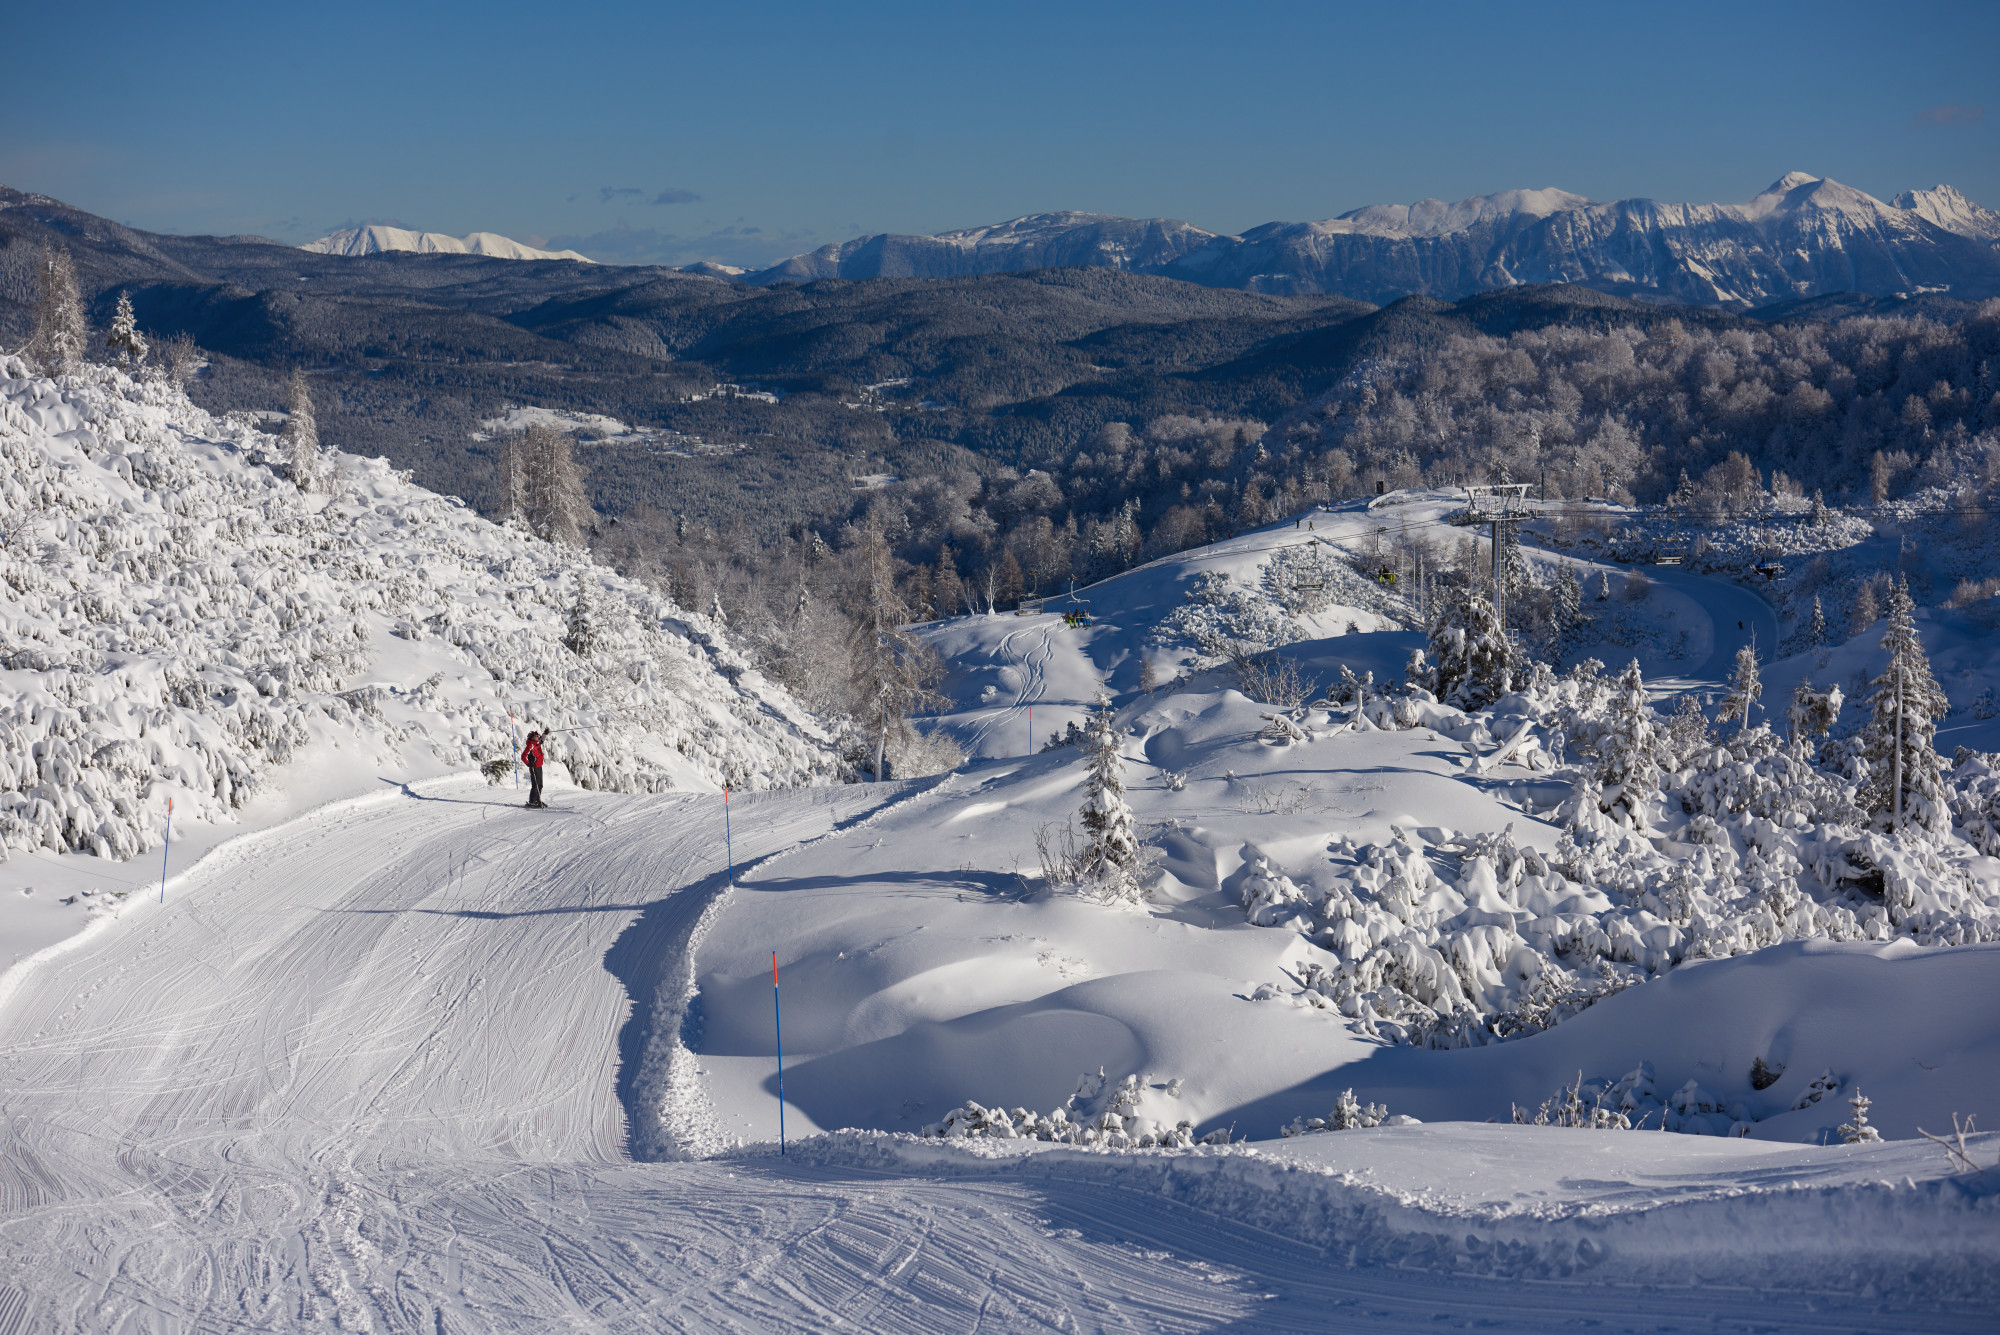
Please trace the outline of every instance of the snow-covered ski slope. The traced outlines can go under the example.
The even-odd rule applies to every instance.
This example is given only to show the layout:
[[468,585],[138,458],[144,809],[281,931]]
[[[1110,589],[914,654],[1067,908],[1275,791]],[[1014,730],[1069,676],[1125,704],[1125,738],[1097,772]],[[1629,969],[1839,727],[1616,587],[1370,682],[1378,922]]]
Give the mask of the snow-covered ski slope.
[[[578,567],[358,460],[325,502],[272,478],[255,433],[111,379],[56,386],[15,377],[0,447],[22,461],[0,493],[29,539],[6,553],[8,650],[28,657],[5,673],[20,756],[36,761],[24,822],[82,849],[115,816],[149,854],[138,862],[20,847],[0,869],[10,902],[45,906],[50,889],[137,889],[153,868],[165,796],[208,805],[177,837],[164,899],[130,892],[0,975],[0,1330],[1309,1330],[1556,1329],[1986,1330],[2000,1289],[2000,1168],[1966,1174],[1915,1132],[2000,1108],[2000,945],[1922,946],[1909,925],[1793,913],[1766,950],[1738,932],[1757,906],[1721,895],[1684,921],[1554,873],[1564,783],[1535,758],[1518,712],[1388,719],[1383,699],[1304,712],[1293,738],[1171,632],[1247,611],[1186,600],[1209,570],[1251,589],[1281,547],[1322,538],[1363,550],[1376,526],[1437,522],[1451,498],[1407,494],[1243,536],[1081,591],[1097,624],[1074,629],[1055,614],[964,618],[927,631],[951,658],[949,726],[979,757],[958,772],[906,784],[738,792],[731,874],[719,779],[776,786],[825,772],[816,726],[737,661],[712,627],[592,572],[605,658],[589,667],[561,643]],[[1075,747],[1024,754],[1080,713],[1102,684],[1116,697],[1127,793],[1161,859],[1146,905],[1120,906],[1039,885],[1035,836],[1076,812],[1085,765]],[[1614,567],[1604,658],[1639,652],[1652,678],[1715,683],[1741,643],[1777,633],[1754,593],[1678,573],[1631,599]],[[1487,1017],[1518,1004],[1586,936],[1626,988],[1539,1034],[1452,1050],[1422,1048],[1365,973],[1382,946],[1405,989],[1429,981]],[[1100,1072],[1129,1086],[1133,1119],[1251,1143],[1123,1152],[912,1136],[968,1102],[1049,1113]],[[1327,685],[1339,667],[1393,677],[1418,640],[1398,599],[1350,576],[1282,651]],[[476,776],[511,703],[579,729],[542,813]],[[1646,1110],[1640,1132],[1503,1124],[1578,1080]],[[1279,1139],[1350,1089],[1420,1123]],[[786,1155],[780,1158],[771,963],[784,981]],[[1858,1088],[1888,1144],[1831,1144]],[[612,712],[624,693],[673,696],[665,721]],[[266,718],[301,730],[286,758],[258,748]],[[311,647],[344,626],[357,647],[317,660]],[[1140,653],[1177,685],[1141,694]],[[2000,1135],[1967,1142],[1978,1164],[2000,1162]]]
[[[1982,1330],[1993,1298],[1991,1184],[1948,1177],[1928,1143],[1836,1148],[1540,1128],[1423,1125],[1168,1155],[964,1147],[858,1132],[794,1142],[782,1161],[768,1143],[692,1161],[635,1161],[627,1151],[649,1110],[667,1107],[683,1129],[699,1120],[711,1060],[675,1051],[691,944],[715,952],[746,899],[810,900],[812,862],[886,844],[899,816],[934,810],[950,790],[857,788],[751,795],[734,805],[737,856],[755,875],[728,893],[717,798],[559,792],[557,813],[525,813],[465,780],[439,780],[318,812],[235,844],[113,923],[8,976],[0,1025],[0,1328],[10,1331],[382,1330],[1430,1330],[1449,1325],[1536,1332],[1587,1320],[1611,1329]],[[808,1051],[816,1045],[809,966],[780,949],[797,989],[787,1014]],[[746,1133],[775,1134],[769,1100]],[[905,937],[930,915],[914,900]]]
[[[814,782],[834,772],[820,725],[735,653],[717,626],[581,558],[415,486],[383,461],[341,457],[325,490],[304,494],[285,477],[274,441],[242,418],[213,419],[165,384],[93,366],[59,382],[32,376],[16,358],[0,358],[0,786],[0,914],[0,966],[80,927],[89,911],[134,890],[148,874],[126,858],[162,849],[173,803],[176,869],[220,839],[331,799],[511,757],[528,727],[558,730],[547,745],[552,764],[590,787],[647,791]],[[588,597],[595,642],[584,655],[565,644],[581,587]],[[81,861],[19,855],[66,850],[101,854]]]

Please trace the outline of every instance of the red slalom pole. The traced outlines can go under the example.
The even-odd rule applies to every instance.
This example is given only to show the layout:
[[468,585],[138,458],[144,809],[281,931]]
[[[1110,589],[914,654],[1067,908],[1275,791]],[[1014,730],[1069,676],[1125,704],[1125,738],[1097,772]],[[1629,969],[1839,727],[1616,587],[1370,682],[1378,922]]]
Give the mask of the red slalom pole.
[[774,950],[772,957],[772,964],[774,995],[774,1020],[777,1038],[779,1114],[780,1118],[780,1148],[781,1156],[786,1153],[785,1146],[781,1009],[779,1005],[779,994],[777,956]]

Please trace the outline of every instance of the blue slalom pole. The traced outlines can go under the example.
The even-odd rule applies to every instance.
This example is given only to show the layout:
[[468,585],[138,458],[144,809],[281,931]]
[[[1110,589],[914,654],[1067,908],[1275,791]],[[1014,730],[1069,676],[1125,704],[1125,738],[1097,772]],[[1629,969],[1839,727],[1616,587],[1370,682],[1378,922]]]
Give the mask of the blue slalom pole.
[[165,846],[163,850],[162,875],[160,898],[159,902],[164,904],[164,892],[167,875],[167,867],[171,844],[171,827],[172,801],[169,797],[167,804],[167,817],[165,839]]
[[778,1078],[778,1089],[780,1124],[780,1147],[781,1155],[785,1155],[784,1107],[783,1084],[781,1009],[779,1003],[777,956],[774,950],[772,957],[772,963],[774,994],[774,1022],[777,1038]]
[[724,785],[726,853],[729,877],[733,880],[733,835],[731,828],[729,809],[729,787]]

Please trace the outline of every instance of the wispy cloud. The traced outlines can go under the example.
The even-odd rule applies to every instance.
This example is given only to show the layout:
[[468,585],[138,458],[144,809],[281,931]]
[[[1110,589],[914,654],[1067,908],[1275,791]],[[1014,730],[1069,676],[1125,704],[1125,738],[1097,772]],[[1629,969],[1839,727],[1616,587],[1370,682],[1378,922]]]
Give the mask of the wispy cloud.
[[1946,126],[1978,123],[1984,119],[1986,108],[1982,105],[1947,104],[1934,105],[1919,112],[1912,118],[1912,125],[1918,127]]
[[599,192],[601,201],[606,203],[622,200],[628,200],[641,196],[645,193],[642,189],[634,187],[608,187],[601,187]]
[[703,199],[701,195],[685,189],[669,187],[659,192],[651,202],[656,206],[697,202]]
[[657,206],[691,203],[700,201],[703,196],[693,191],[677,187],[666,187],[647,200],[648,191],[635,187],[606,187],[599,188],[600,201],[606,203],[620,202],[628,205],[644,202]]

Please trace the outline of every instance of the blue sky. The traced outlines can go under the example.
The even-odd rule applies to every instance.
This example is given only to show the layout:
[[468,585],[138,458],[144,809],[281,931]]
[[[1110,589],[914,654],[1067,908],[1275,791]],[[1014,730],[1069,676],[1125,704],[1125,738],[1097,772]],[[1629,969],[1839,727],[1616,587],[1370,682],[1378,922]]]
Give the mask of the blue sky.
[[759,264],[862,232],[928,232],[1061,208],[1181,218],[1216,231],[1328,216],[1363,205],[1552,185],[1598,198],[1742,201],[1790,169],[1830,176],[1881,196],[1942,181],[2000,209],[2000,4],[1385,5],[1217,3],[939,5],[417,4],[102,4],[17,5],[0,26],[15,54],[0,85],[0,180],[146,229],[310,239],[347,222],[381,219],[456,234],[478,229],[564,244],[607,260]]

